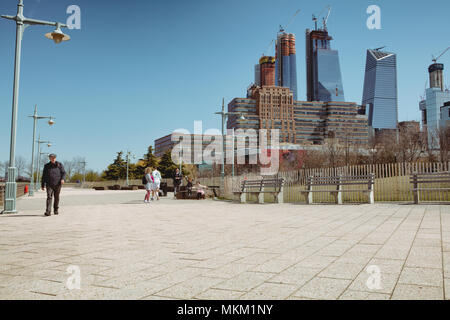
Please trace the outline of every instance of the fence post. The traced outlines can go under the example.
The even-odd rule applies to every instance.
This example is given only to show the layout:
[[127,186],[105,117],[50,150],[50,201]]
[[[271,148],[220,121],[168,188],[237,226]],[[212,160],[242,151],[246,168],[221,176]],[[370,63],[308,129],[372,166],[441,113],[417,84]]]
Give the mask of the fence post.
[[413,186],[414,198],[414,202],[415,204],[419,204],[419,198],[418,181],[418,177],[417,173],[414,173],[413,176]]
[[280,187],[279,192],[276,198],[276,202],[279,204],[284,203],[284,179],[282,179],[276,183],[280,183]]
[[246,195],[245,190],[246,192],[245,187],[246,181],[245,179],[242,183],[242,185],[240,197],[240,202],[242,203],[246,203]]
[[336,203],[339,204],[343,204],[342,196],[342,192],[341,177],[343,176],[339,175],[338,177],[337,184],[337,190]]
[[369,204],[374,204],[374,175],[375,174],[371,173],[369,179],[369,194],[368,192],[369,200]]
[[307,188],[308,194],[307,192],[306,203],[309,204],[313,204],[313,193],[311,192],[312,190],[312,181],[313,177],[309,176],[311,177],[308,177]]
[[259,204],[263,204],[264,202],[264,188],[263,183],[264,179],[265,178],[261,179],[259,191],[258,196],[258,202]]

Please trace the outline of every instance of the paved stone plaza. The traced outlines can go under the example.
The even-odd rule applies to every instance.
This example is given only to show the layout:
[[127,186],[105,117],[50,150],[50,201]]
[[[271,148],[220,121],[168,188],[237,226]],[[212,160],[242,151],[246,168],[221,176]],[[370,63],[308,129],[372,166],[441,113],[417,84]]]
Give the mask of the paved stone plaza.
[[[450,299],[450,206],[440,205],[384,204],[368,205],[328,205],[264,204],[242,204],[209,200],[202,201],[173,200],[171,196],[150,204],[143,204],[143,191],[100,191],[73,189],[63,189],[60,216],[44,217],[45,194],[39,191],[33,198],[24,197],[18,201],[19,215],[0,216],[0,299]],[[68,290],[76,274],[80,271],[80,289]],[[380,277],[367,271],[380,270]]]

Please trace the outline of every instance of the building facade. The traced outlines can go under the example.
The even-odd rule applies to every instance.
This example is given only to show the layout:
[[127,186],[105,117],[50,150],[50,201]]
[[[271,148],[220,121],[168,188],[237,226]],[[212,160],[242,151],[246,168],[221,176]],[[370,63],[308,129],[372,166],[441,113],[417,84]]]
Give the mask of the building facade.
[[327,30],[323,29],[312,30],[306,29],[306,57],[307,91],[307,101],[319,101],[328,102],[333,101],[344,102],[345,98],[339,59],[338,50],[331,50],[331,41],[333,38],[329,35]]
[[295,35],[293,34],[283,32],[278,34],[276,44],[275,81],[275,85],[281,87],[285,87],[289,88],[292,93],[294,100],[297,100],[297,69],[296,58]]
[[449,101],[445,103],[444,104],[441,108],[441,127],[450,127],[450,101]]
[[292,94],[288,88],[278,87],[260,87],[254,86],[249,89],[247,98],[235,98],[228,105],[228,111],[239,112],[243,114],[245,119],[233,116],[228,119],[227,128],[242,129],[278,129],[280,133],[280,143],[286,143],[308,145],[320,145],[324,143],[325,139],[331,136],[354,145],[365,146],[368,142],[368,120],[361,107],[355,103],[349,102],[335,102],[295,101]]
[[441,87],[434,87],[426,89],[426,119],[427,125],[426,125],[428,144],[429,148],[434,149],[439,148],[439,140],[438,131],[442,124],[446,123],[441,120],[441,115],[445,115],[445,112],[441,113],[442,108],[446,103],[450,101],[450,92],[446,91],[441,91]]
[[393,53],[384,52],[377,50],[367,50],[366,64],[362,104],[365,105],[368,113],[369,125],[374,129],[396,129],[398,121],[398,108],[397,85],[397,70],[396,55]]

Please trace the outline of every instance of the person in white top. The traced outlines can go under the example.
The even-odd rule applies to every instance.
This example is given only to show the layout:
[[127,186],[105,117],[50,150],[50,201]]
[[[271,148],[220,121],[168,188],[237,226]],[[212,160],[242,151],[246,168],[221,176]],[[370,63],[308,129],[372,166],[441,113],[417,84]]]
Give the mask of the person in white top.
[[157,169],[158,168],[154,168],[152,175],[154,179],[153,185],[152,196],[152,201],[156,193],[156,199],[159,200],[159,192],[161,180],[162,179],[161,174]]
[[146,194],[144,200],[145,203],[149,203],[150,201],[150,196],[152,189],[154,180],[151,173],[152,173],[151,168],[150,169],[149,167],[145,169],[145,179],[144,179],[146,183],[145,184]]

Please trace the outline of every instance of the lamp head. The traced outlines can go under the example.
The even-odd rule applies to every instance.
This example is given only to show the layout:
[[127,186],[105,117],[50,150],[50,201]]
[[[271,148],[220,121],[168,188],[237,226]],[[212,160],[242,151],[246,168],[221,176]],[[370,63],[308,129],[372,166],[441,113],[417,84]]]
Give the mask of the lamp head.
[[48,122],[49,125],[51,126],[55,123],[53,119],[54,118],[50,118]]
[[51,147],[51,143],[48,143],[47,146],[50,147]]
[[246,120],[246,119],[242,113],[241,116],[238,118],[241,120]]
[[57,25],[57,27],[53,32],[45,34],[45,35],[47,38],[52,40],[57,44],[61,43],[61,42],[70,40],[70,36],[63,33],[61,30],[59,25]]

